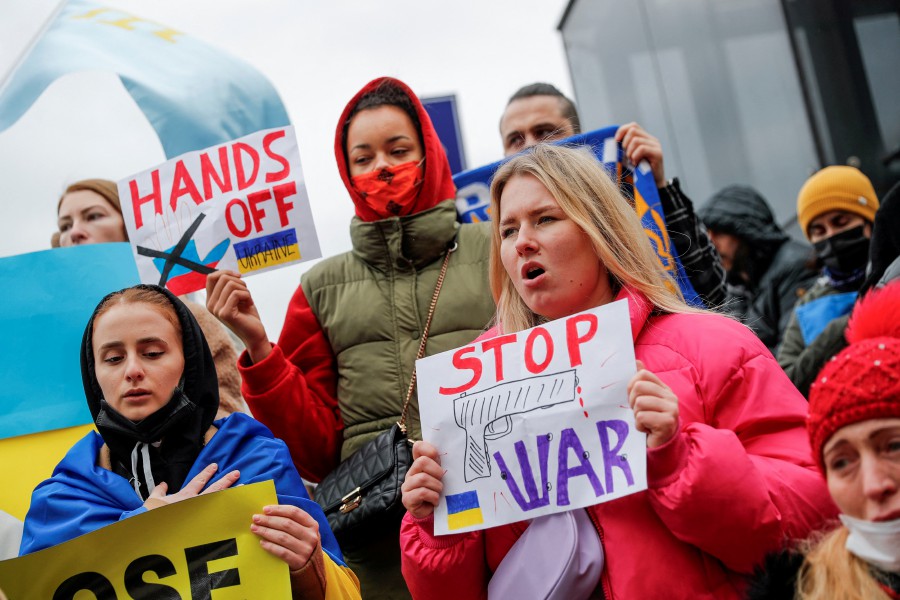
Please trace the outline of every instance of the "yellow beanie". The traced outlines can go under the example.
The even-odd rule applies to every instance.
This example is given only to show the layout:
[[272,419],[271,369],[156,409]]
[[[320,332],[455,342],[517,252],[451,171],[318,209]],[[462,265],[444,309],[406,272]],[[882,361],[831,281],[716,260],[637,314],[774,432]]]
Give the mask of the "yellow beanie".
[[808,237],[807,229],[811,221],[823,214],[835,210],[841,210],[860,215],[868,221],[872,223],[879,204],[871,181],[858,169],[848,166],[829,166],[819,171],[807,180],[799,192],[797,203],[798,222],[804,234]]

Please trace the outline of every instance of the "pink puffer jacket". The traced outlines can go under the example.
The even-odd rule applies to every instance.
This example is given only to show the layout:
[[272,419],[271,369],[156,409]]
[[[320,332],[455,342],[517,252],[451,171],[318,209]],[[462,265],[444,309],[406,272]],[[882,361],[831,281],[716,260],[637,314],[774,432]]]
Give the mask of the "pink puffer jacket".
[[[623,290],[618,298],[628,297],[636,357],[670,386],[679,399],[681,432],[665,445],[647,451],[648,490],[587,509],[604,545],[605,559],[602,587],[606,599],[682,598],[717,599],[741,597],[745,577],[767,552],[780,548],[787,539],[803,538],[837,515],[822,477],[813,464],[805,424],[807,403],[780,368],[772,355],[747,327],[716,314],[651,315],[648,300],[633,291]],[[431,600],[486,599],[489,577],[528,524],[519,523],[483,531],[434,537],[432,518],[417,520],[407,513],[401,529],[403,572],[414,598]],[[493,329],[482,338],[499,334]]]

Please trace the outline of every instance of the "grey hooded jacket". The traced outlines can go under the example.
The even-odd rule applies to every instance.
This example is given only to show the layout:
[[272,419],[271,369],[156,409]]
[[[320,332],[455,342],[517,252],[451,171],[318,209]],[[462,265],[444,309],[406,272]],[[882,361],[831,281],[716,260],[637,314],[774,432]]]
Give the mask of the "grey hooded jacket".
[[743,244],[741,264],[735,266],[729,274],[729,296],[725,309],[751,327],[774,354],[796,302],[815,281],[818,274],[815,265],[813,251],[808,245],[792,240],[777,224],[770,208],[764,198],[751,187],[732,185],[717,192],[698,213],[701,219],[710,230],[736,236]]

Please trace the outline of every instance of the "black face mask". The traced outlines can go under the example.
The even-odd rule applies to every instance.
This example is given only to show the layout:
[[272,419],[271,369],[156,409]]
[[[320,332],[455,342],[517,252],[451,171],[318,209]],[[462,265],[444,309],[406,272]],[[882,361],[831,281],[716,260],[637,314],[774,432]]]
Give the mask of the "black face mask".
[[733,254],[731,267],[726,273],[726,281],[733,285],[744,286],[753,279],[753,264],[750,258],[749,245],[741,241]]
[[857,270],[864,269],[868,261],[870,239],[864,235],[864,224],[833,235],[813,244],[817,255],[829,270],[842,274],[850,274]]

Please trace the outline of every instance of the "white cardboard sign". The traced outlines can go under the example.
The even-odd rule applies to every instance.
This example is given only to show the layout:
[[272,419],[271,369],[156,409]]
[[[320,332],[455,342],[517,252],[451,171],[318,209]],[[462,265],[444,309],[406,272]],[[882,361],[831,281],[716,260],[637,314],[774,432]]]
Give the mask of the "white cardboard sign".
[[515,333],[496,337],[416,361],[418,396],[424,439],[438,448],[445,473],[441,498],[435,512],[435,533],[439,535],[476,530],[601,503],[646,489],[646,435],[636,431],[627,396],[627,385],[636,370],[627,299]]
[[178,295],[204,288],[207,274],[217,269],[226,269],[253,274],[319,257],[321,253],[312,217],[293,127],[287,126],[258,132],[205,150],[187,153],[117,183],[124,219],[142,282],[164,285]]

